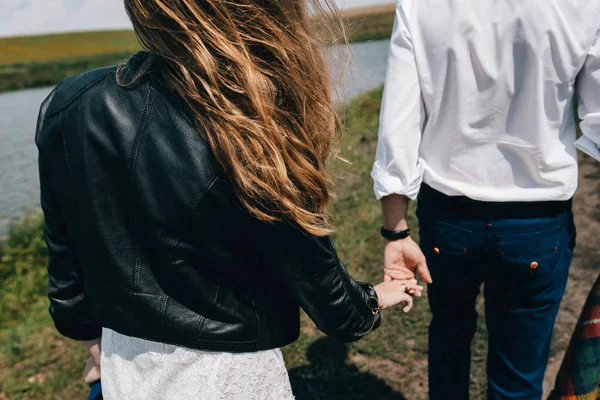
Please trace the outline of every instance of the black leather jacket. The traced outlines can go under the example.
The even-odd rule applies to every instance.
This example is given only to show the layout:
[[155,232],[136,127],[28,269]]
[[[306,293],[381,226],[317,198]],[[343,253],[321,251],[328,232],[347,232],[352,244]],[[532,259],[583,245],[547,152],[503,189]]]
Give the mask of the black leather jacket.
[[[210,149],[176,97],[162,85],[158,74],[149,74],[127,89],[116,83],[116,68],[111,66],[66,79],[50,94],[41,107],[36,138],[39,154],[42,206],[46,217],[45,236],[49,251],[49,284],[50,312],[57,328],[64,335],[77,340],[99,338],[102,326],[130,336],[193,348],[218,351],[245,352],[281,347],[295,341],[299,334],[299,307],[303,308],[321,330],[342,341],[355,341],[379,323],[379,316],[374,318],[371,296],[376,296],[373,287],[354,282],[338,258],[331,239],[315,237],[289,225],[264,223],[252,217],[240,206]],[[146,53],[138,53],[130,61],[123,79],[133,76]]]

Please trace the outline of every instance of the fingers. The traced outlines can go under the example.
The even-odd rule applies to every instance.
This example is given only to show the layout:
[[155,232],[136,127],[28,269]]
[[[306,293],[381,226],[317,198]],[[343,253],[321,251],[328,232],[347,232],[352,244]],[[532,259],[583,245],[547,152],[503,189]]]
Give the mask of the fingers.
[[414,302],[413,298],[409,295],[405,293],[405,294],[402,295],[402,300],[401,302],[403,302],[407,303],[405,307],[404,305],[403,312],[408,313],[413,308]]
[[96,366],[95,362],[94,362],[93,358],[90,357],[87,361],[84,371],[84,380],[86,384],[91,384],[101,379],[101,375],[100,368]]
[[422,297],[424,287],[420,285],[418,285],[416,280],[414,280],[409,283],[406,284],[406,292],[412,296],[418,297]]
[[414,278],[416,271],[424,282],[428,284],[432,283],[432,279],[427,266],[425,257],[418,244],[411,240],[390,242],[386,246],[384,253],[384,274],[395,280],[404,280]]
[[397,288],[401,290],[401,291],[396,292],[398,296],[395,303],[397,304],[406,303],[406,304],[403,308],[403,312],[407,313],[413,308],[414,302],[413,297],[407,292],[411,289],[417,291],[423,287],[418,286],[416,279],[405,281],[394,281],[393,283],[401,285]]
[[416,278],[409,280],[393,280],[384,282],[374,287],[379,299],[379,305],[381,309],[386,309],[401,303],[406,304],[402,307],[404,312],[409,312],[413,307],[414,301],[412,295],[410,294],[411,290],[418,298],[422,295],[423,287],[417,284]]
[[421,278],[425,283],[430,284],[433,282],[431,276],[430,272],[427,266],[425,259],[423,259],[419,264],[417,268],[418,273]]
[[419,285],[416,279],[410,279],[412,280],[408,280],[400,281],[402,284],[405,290],[404,291],[408,294],[412,296],[419,297],[421,297],[423,292],[424,288],[423,286]]
[[101,348],[101,338],[97,338],[99,339],[89,340],[91,341],[85,341],[84,343],[88,350],[90,356],[93,360],[96,366],[100,368]]
[[391,280],[397,280],[406,281],[414,278],[414,274],[412,271],[404,269],[388,268],[384,268],[384,275],[391,278]]

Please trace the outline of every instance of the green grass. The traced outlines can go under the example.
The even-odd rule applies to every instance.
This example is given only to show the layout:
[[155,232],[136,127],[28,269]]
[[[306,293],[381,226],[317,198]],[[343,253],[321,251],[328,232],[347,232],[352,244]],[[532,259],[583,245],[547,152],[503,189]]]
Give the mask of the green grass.
[[[0,399],[64,399],[83,398],[86,389],[80,378],[86,355],[81,345],[61,337],[54,329],[46,311],[45,284],[45,248],[41,242],[41,215],[34,214],[13,227],[0,253],[0,283],[3,289],[0,293]],[[419,298],[413,311],[407,316],[398,309],[384,311],[382,328],[360,341],[348,346],[329,341],[304,316],[301,339],[283,350],[297,397],[301,399],[402,398],[400,392],[409,400],[426,399],[427,328],[430,317],[426,300]],[[340,256],[356,279],[377,283],[382,277],[383,240],[377,235],[380,222],[380,206],[373,196],[370,172],[375,152],[381,89],[363,95],[351,103],[346,111],[347,131],[340,154],[352,164],[335,161],[333,168],[337,183],[332,210],[337,226],[336,243]],[[483,318],[479,318],[479,330],[473,344],[472,398],[484,398],[486,342]],[[413,204],[410,214],[410,226],[417,227]]]
[[44,62],[38,62],[26,64],[0,65],[0,92],[19,90],[30,88],[49,86],[54,85],[63,79],[86,71],[104,66],[114,65],[129,57],[133,52],[124,52],[126,53],[103,54],[81,57],[74,57]]
[[[302,376],[303,393],[296,393],[299,399],[400,398],[399,394],[410,400],[426,399],[427,328],[431,317],[426,299],[420,299],[411,313],[406,316],[399,308],[384,311],[382,328],[362,340],[345,348],[349,358],[368,362],[353,367],[374,366],[373,370],[365,370],[360,377],[349,371],[350,376],[340,376],[339,365],[330,371],[321,364],[313,369],[313,375]],[[383,240],[377,235],[381,221],[380,205],[374,198],[370,173],[376,149],[379,110],[381,105],[382,88],[368,93],[351,102],[346,113],[347,130],[341,156],[350,161],[351,165],[337,161],[333,167],[337,177],[336,196],[332,209],[337,228],[336,245],[341,257],[355,278],[375,283],[382,279]],[[485,364],[487,345],[482,303],[478,309],[482,317],[478,321],[478,331],[473,343],[472,398],[485,398],[486,385]],[[322,336],[306,336],[284,350],[290,368],[307,368],[312,364],[305,357],[311,347]],[[409,222],[411,228],[417,228],[413,202],[410,209]],[[324,381],[328,382],[328,391],[323,392]],[[413,229],[414,237],[418,237],[418,229]],[[386,394],[390,389],[396,391],[392,394]],[[292,369],[292,382],[296,378]],[[314,332],[313,328],[306,332]]]
[[47,277],[45,266],[47,255],[47,251],[42,239],[43,219],[41,213],[26,214],[19,222],[10,228],[8,238],[0,249],[0,284],[2,288],[0,295],[0,399],[64,399],[81,398],[86,386],[81,381],[81,361],[85,359],[85,350],[78,345],[61,337],[53,328],[47,309],[46,291]]
[[[66,77],[104,66],[117,64],[140,48],[134,32],[129,30],[113,31],[85,32],[37,36],[6,38],[0,38],[0,92],[10,91],[54,85]],[[357,42],[389,38],[393,24],[394,16],[392,6],[391,11],[375,9],[349,13],[346,19],[352,41]]]
[[395,13],[393,7],[391,12],[388,11],[349,17],[346,20],[350,28],[350,34],[352,42],[361,42],[365,41],[389,39],[393,28]]

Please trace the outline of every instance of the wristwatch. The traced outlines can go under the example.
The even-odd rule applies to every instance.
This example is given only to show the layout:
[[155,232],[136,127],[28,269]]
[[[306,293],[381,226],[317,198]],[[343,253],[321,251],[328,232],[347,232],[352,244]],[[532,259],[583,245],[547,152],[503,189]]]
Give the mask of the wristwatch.
[[381,235],[386,239],[390,241],[396,241],[408,238],[410,235],[410,229],[403,230],[399,231],[387,230],[382,224],[381,229]]

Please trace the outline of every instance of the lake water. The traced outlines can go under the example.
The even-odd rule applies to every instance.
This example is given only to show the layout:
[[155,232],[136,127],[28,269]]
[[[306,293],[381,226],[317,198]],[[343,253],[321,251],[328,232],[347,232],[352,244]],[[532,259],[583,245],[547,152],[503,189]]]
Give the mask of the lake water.
[[[40,88],[0,94],[0,236],[6,234],[10,221],[16,219],[24,211],[39,208],[39,198],[37,160],[37,151],[34,141],[34,136],[39,106],[53,88]],[[352,48],[353,61],[348,65],[348,52],[330,51],[329,58],[335,76],[340,76],[340,71],[344,71],[342,88],[339,92],[342,100],[348,100],[361,93],[379,86],[383,83],[388,52],[389,40],[355,44]]]

